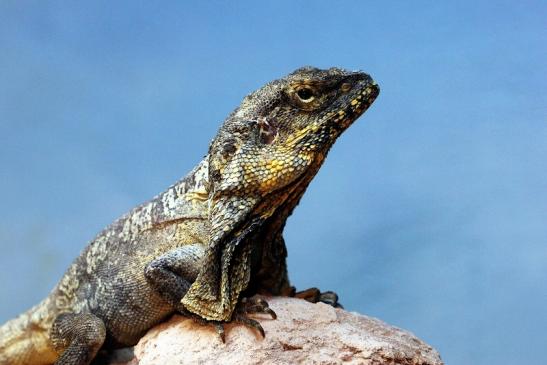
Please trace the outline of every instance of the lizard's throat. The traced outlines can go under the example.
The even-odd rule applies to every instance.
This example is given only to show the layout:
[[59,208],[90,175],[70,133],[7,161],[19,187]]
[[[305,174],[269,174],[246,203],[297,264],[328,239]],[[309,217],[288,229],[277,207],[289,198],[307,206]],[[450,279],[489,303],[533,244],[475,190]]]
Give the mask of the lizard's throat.
[[279,190],[270,194],[265,200],[269,206],[275,206],[275,209],[268,220],[270,223],[275,222],[274,226],[279,226],[282,228],[285,222],[299,202],[306,190],[309,184],[316,175],[324,160],[326,153],[324,154],[318,154],[305,173],[303,173],[300,177],[290,184]]

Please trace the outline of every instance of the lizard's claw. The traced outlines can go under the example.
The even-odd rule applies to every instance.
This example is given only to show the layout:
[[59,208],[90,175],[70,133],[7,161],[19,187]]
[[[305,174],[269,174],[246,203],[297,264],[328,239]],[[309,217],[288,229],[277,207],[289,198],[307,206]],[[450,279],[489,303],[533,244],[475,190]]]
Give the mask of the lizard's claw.
[[263,328],[259,322],[246,316],[245,314],[238,313],[234,313],[233,320],[234,322],[242,324],[250,328],[252,328],[258,331],[262,337],[263,339],[265,336],[265,332]]
[[224,326],[226,322],[217,321],[213,320],[208,320],[203,318],[198,315],[188,311],[185,308],[181,307],[177,311],[184,316],[189,317],[197,323],[203,326],[213,326],[223,343],[225,343],[225,330]]
[[277,315],[269,306],[267,302],[263,299],[259,297],[253,297],[251,298],[242,298],[236,307],[235,312],[237,314],[250,314],[254,313],[269,314],[273,319],[277,319]]
[[[265,337],[265,333],[263,328],[258,321],[247,317],[245,314],[239,313],[234,313],[232,317],[232,322],[242,324],[248,327],[256,330],[260,333],[263,338]],[[214,326],[218,335],[223,343],[226,343],[225,330],[224,326],[229,322],[211,321],[206,322]]]
[[214,322],[214,325],[219,336],[222,342],[225,343],[225,334],[224,323],[220,322]]
[[248,327],[257,330],[264,339],[265,333],[263,328],[258,321],[248,317],[248,314],[253,314],[257,313],[262,314],[266,314],[270,315],[272,319],[276,319],[277,317],[276,313],[270,308],[268,304],[264,299],[258,297],[254,297],[250,298],[242,298],[236,307],[232,317],[232,320],[237,323],[240,323]]
[[[254,297],[252,298],[242,298],[236,307],[232,316],[231,322],[239,323],[258,331],[263,338],[265,337],[265,331],[258,321],[248,317],[248,314],[260,313],[269,315],[275,320],[277,317],[276,313],[271,309],[266,301],[261,298]],[[210,325],[214,326],[218,335],[223,343],[225,343],[225,326],[228,322],[209,320],[204,319],[190,312],[184,311],[183,314],[192,318],[199,323],[206,325]]]
[[291,286],[291,290],[289,296],[297,298],[300,298],[313,303],[323,302],[336,308],[344,308],[338,301],[338,295],[331,291],[322,292],[317,288],[310,288],[302,291],[296,292],[295,288]]

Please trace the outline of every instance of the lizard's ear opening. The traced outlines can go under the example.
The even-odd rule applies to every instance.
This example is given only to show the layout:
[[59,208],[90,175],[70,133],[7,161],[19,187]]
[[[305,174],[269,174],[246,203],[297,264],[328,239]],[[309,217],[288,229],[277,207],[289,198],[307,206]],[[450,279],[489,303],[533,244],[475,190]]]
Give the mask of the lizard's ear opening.
[[258,120],[259,132],[259,140],[264,144],[272,144],[275,140],[278,134],[278,129],[273,120],[271,121],[265,118],[261,118]]

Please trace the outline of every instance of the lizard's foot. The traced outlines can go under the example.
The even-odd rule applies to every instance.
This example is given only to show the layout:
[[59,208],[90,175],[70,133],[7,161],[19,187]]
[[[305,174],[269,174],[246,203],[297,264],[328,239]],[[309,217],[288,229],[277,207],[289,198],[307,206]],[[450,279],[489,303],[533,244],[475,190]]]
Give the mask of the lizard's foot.
[[258,321],[248,317],[248,314],[266,314],[270,315],[272,319],[276,319],[277,317],[276,313],[272,310],[264,299],[257,297],[253,297],[251,298],[242,298],[238,303],[232,315],[231,321],[227,322],[207,320],[184,310],[180,310],[183,314],[192,318],[201,324],[214,326],[222,342],[225,343],[225,325],[230,322],[243,324],[245,326],[258,331],[263,338],[266,336],[263,328]]
[[[253,297],[249,298],[242,298],[238,303],[232,315],[232,322],[239,323],[247,327],[258,331],[263,339],[265,336],[265,332],[260,323],[256,320],[248,317],[248,314],[266,314],[270,315],[272,319],[276,319],[277,317],[276,313],[272,310],[264,299],[257,297]],[[216,324],[217,332],[224,343],[225,341],[223,323]]]
[[195,322],[203,326],[213,326],[223,343],[225,343],[225,331],[224,326],[227,322],[218,321],[212,320],[208,320],[203,318],[198,315],[188,311],[181,306],[178,309],[179,314],[191,318]]
[[336,308],[344,308],[338,301],[338,295],[334,292],[330,291],[322,292],[317,288],[310,288],[302,291],[296,292],[295,287],[291,287],[288,296],[303,299],[312,303],[316,303],[321,302],[332,306]]
[[270,315],[272,319],[276,319],[277,317],[276,313],[270,308],[268,304],[264,299],[257,297],[253,297],[249,298],[242,298],[236,307],[234,312],[232,316],[232,321],[238,323],[242,324],[248,327],[257,330],[264,339],[265,333],[263,328],[258,321],[248,317],[248,314],[266,314]]
[[[231,322],[238,323],[242,324],[259,332],[264,339],[265,333],[263,328],[258,321],[247,317],[245,314],[238,313],[234,313],[232,317],[232,321]],[[226,338],[225,331],[225,325],[230,322],[212,321],[203,321],[206,323],[214,326],[217,333],[222,342],[225,343]]]

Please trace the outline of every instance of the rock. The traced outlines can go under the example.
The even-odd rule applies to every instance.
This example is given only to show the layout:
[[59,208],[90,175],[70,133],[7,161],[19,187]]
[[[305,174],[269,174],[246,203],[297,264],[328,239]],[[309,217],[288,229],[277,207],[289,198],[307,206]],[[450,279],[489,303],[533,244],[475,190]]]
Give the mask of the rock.
[[267,335],[263,340],[257,332],[238,324],[230,324],[226,326],[226,341],[224,345],[212,326],[199,324],[190,319],[178,316],[150,330],[134,348],[135,358],[126,365],[187,364],[376,364],[439,365],[443,363],[437,351],[408,332],[389,325],[379,320],[356,313],[334,308],[322,303],[314,304],[298,299],[281,297],[265,298],[278,317],[275,321],[266,316],[258,315],[254,317],[259,320]]

